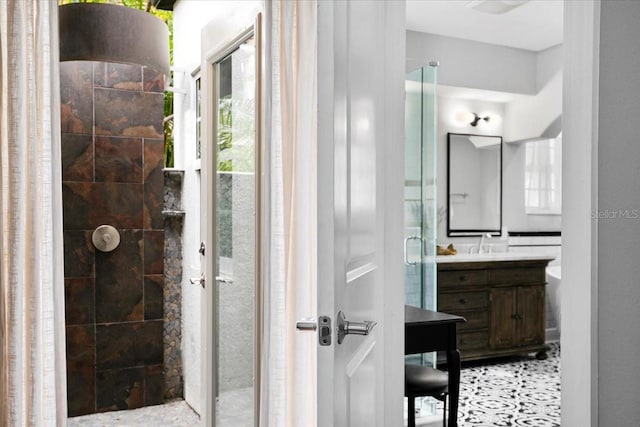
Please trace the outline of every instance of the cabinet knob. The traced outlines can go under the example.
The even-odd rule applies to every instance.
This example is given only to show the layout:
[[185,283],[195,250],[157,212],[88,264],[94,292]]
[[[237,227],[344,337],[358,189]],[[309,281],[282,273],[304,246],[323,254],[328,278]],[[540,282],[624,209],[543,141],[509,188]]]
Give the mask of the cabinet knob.
[[465,281],[467,280],[466,276],[462,275],[460,275],[459,278],[460,281]]
[[459,303],[463,305],[467,303],[467,302],[464,298],[460,298],[459,301]]

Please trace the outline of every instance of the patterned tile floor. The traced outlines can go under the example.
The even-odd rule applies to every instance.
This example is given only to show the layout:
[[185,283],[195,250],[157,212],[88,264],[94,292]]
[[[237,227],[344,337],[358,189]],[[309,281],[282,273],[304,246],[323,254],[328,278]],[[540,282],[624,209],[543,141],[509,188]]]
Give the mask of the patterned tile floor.
[[[488,363],[463,366],[461,374],[461,391],[458,415],[459,427],[560,427],[560,344],[552,343],[547,360],[538,360],[533,357],[501,359]],[[437,407],[441,412],[442,404],[438,402]]]

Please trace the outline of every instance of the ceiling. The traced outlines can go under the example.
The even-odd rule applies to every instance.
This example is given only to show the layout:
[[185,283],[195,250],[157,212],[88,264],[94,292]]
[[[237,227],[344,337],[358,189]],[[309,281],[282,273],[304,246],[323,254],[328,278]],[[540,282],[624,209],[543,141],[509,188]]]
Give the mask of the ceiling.
[[[524,49],[537,52],[561,43],[563,34],[563,0],[531,0],[503,14],[491,14],[464,6],[468,4],[489,3],[476,0],[407,0],[406,12],[407,18],[407,29],[417,31]],[[491,2],[508,3],[520,3],[507,0],[488,0]]]

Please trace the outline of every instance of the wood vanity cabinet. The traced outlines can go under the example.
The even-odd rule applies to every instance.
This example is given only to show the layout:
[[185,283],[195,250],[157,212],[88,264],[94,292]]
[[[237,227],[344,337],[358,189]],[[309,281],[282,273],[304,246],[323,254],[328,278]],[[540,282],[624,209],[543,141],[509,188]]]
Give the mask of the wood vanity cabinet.
[[467,319],[466,323],[458,325],[458,344],[462,360],[466,361],[536,352],[538,358],[546,358],[545,331],[545,287],[546,283],[545,268],[550,259],[474,262],[438,262],[438,311],[459,315]]

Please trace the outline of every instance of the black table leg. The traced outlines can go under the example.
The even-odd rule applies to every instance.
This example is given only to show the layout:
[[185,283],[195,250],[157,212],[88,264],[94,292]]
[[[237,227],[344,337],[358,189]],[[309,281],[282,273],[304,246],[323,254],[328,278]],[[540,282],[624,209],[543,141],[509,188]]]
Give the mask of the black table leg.
[[460,372],[461,367],[460,362],[460,353],[457,349],[447,350],[447,359],[449,398],[449,416],[448,427],[457,427],[457,416],[459,396]]
[[415,397],[409,395],[408,400],[408,427],[416,427],[416,423],[415,418],[416,415],[415,410]]

